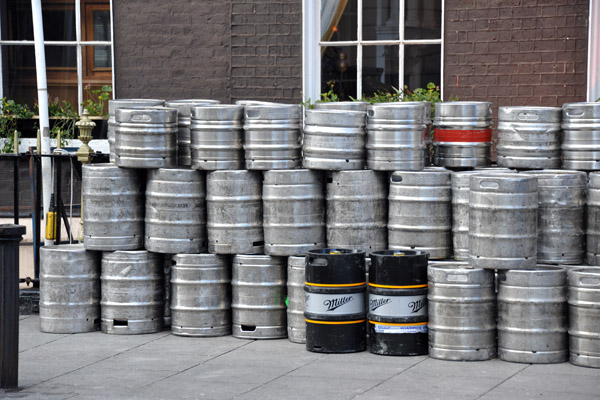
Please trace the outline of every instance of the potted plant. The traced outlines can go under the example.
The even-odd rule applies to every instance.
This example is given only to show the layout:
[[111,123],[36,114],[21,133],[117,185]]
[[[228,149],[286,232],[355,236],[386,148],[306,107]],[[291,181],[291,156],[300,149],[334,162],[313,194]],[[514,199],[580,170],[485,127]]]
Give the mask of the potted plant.
[[20,121],[28,120],[34,116],[34,112],[25,104],[19,104],[12,100],[2,98],[0,101],[0,138],[3,139],[3,143],[0,147],[0,153],[11,153],[14,149],[14,132],[19,131],[18,136],[20,137],[22,129],[19,125]]
[[82,104],[83,107],[87,110],[90,115],[90,117],[96,124],[96,126],[92,132],[93,139],[107,139],[108,119],[109,115],[108,110],[108,100],[112,98],[112,87],[109,85],[104,85],[98,89],[92,89],[92,86],[89,84],[85,86],[86,98]]

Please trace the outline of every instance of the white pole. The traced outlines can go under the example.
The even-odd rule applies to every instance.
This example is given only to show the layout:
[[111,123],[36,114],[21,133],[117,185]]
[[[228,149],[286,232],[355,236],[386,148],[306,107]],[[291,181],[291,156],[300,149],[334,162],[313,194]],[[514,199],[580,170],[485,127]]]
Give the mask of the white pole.
[[[48,102],[48,95],[46,75],[46,69],[42,12],[41,0],[32,0],[32,17],[34,34],[36,66],[36,71],[38,94],[39,120],[42,138],[41,142],[42,146],[42,154],[50,154],[50,148],[49,125]],[[50,198],[52,190],[51,183],[51,160],[47,157],[42,157],[42,173],[43,195],[43,201],[44,217],[47,213],[50,205]]]

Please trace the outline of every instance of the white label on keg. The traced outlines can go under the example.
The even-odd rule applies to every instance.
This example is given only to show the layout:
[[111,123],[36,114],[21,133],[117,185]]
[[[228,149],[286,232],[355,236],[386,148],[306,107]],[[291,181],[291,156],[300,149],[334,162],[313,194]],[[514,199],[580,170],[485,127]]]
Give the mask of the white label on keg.
[[410,296],[385,296],[373,294],[369,294],[369,313],[376,316],[385,317],[401,317],[424,316],[428,315],[427,302],[426,295]]
[[343,315],[365,313],[365,297],[364,293],[355,293],[334,295],[330,294],[306,293],[306,303],[305,308],[306,312],[316,314]]
[[406,334],[427,333],[428,329],[427,324],[419,325],[391,325],[375,324],[374,327],[376,333],[399,334]]

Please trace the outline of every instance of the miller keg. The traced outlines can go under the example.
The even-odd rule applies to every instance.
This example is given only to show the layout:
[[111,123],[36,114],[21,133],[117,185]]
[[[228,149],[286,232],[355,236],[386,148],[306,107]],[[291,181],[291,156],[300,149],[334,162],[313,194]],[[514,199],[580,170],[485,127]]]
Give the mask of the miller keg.
[[397,171],[392,174],[390,180],[388,231],[389,248],[395,250],[418,250],[427,252],[430,259],[442,259],[449,258],[452,254],[452,237],[451,178],[450,171],[440,168],[427,168],[423,171]]
[[465,263],[450,262],[445,264],[437,263],[430,263],[428,267],[428,283],[429,287],[428,298],[429,320],[429,356],[437,359],[461,361],[488,360],[496,357],[496,300],[494,271],[470,267]]
[[273,257],[265,255],[236,255],[233,260],[232,271],[232,331],[233,337],[247,339],[270,339],[283,338],[287,337],[286,301],[286,266],[287,258],[281,257]]
[[365,251],[327,248],[307,251],[306,256],[306,264],[305,289],[306,298],[305,309],[306,331],[306,349],[311,352],[328,353],[344,353],[364,351],[366,347],[366,314]]
[[144,219],[145,211],[144,204],[145,174],[142,170],[119,168],[113,164],[90,164],[82,166],[82,187],[84,235],[84,245],[86,249],[110,251],[117,250],[132,250],[144,248]]
[[185,99],[181,100],[175,100],[167,101],[165,106],[178,109],[178,117],[177,154],[178,165],[183,166],[191,166],[191,149],[190,151],[191,139],[190,127],[191,123],[191,107],[197,107],[218,104],[221,102],[217,100],[199,99]]
[[207,195],[206,199],[207,209],[208,252],[218,254],[262,254],[264,249],[262,202],[262,175],[261,171],[231,170],[229,171],[212,171],[207,176]]
[[164,255],[163,260],[164,286],[164,319],[164,327],[171,327],[171,283],[171,257],[168,255]]
[[287,328],[288,338],[290,342],[303,344],[306,343],[306,322],[304,317],[305,301],[304,287],[305,281],[305,256],[288,256],[287,279]]
[[164,168],[147,171],[146,197],[145,232],[145,245],[146,249],[153,252],[170,254],[187,253],[200,253],[206,251],[207,247],[206,222],[206,205],[205,201],[206,193],[204,172],[181,168]]
[[301,166],[302,162],[301,147],[302,109],[301,105],[273,104],[266,105],[258,104],[249,104],[244,107],[244,148],[246,168],[250,170],[262,170],[293,169]]
[[524,363],[557,363],[567,361],[569,356],[568,338],[567,329],[568,325],[567,302],[567,271],[563,268],[548,266],[540,266],[531,269],[513,270],[502,270],[498,272],[498,312],[497,319],[498,341],[498,357],[505,361]]
[[479,268],[498,269],[521,269],[534,268],[537,263],[537,236],[538,186],[536,177],[523,174],[478,174],[470,176],[469,211],[469,261],[471,266]]
[[564,169],[587,170],[600,170],[600,102],[581,103],[571,103],[563,104],[562,111],[563,111],[562,122],[563,137],[562,142],[563,162],[562,166]]
[[587,367],[600,368],[600,268],[583,267],[568,270],[568,278],[569,338],[570,362],[575,365]]
[[183,336],[221,336],[231,334],[231,270],[229,257],[224,255],[204,254],[177,254],[172,257],[171,278],[171,332],[176,335]]
[[367,141],[366,145],[367,155],[367,168],[374,170],[386,171],[409,170],[422,170],[426,164],[425,159],[428,131],[430,107],[429,103],[421,102],[401,102],[393,104],[388,103],[369,105],[367,112]]
[[243,139],[243,105],[215,105],[191,108],[191,123],[190,127],[191,137],[191,165],[192,169],[211,170],[235,170],[244,168]]
[[587,205],[586,213],[587,215],[587,226],[586,237],[587,243],[586,250],[587,248],[586,260],[589,265],[600,265],[600,172],[593,172],[589,174]]
[[160,332],[164,324],[164,268],[162,255],[142,250],[137,251],[126,251],[104,252],[102,256],[101,273],[101,329],[103,333],[116,334],[139,334]]
[[562,109],[558,107],[499,107],[498,113],[497,142],[496,146],[498,166],[525,169],[561,168],[561,129]]
[[362,170],[365,166],[365,141],[366,137],[365,128],[366,113],[362,111],[332,110],[305,110],[305,120],[303,150],[303,167],[311,169],[334,170]]
[[582,264],[584,257],[584,245],[585,239],[584,216],[586,200],[586,193],[587,177],[585,172],[564,170],[544,170],[540,171],[524,171],[529,175],[536,176],[538,180],[538,225],[537,258],[538,264]]
[[48,333],[69,333],[92,332],[99,328],[100,318],[100,252],[86,251],[82,244],[67,244],[62,245],[44,246],[40,248],[40,298],[39,303],[40,325],[40,331]]
[[162,106],[165,104],[165,100],[154,99],[116,99],[112,100],[108,100],[109,117],[108,122],[107,137],[109,145],[109,161],[114,164],[115,160],[115,128],[117,124],[116,119],[116,110],[119,108],[134,108],[150,106]]
[[274,170],[265,172],[264,176],[262,196],[263,202],[263,224],[265,247],[265,254],[276,256],[289,256],[297,254],[303,254],[306,250],[314,248],[326,247],[325,207],[325,199],[323,177],[320,171],[303,169],[295,170]]
[[491,161],[490,156],[490,150],[492,138],[492,115],[491,102],[468,102],[443,102],[435,103],[435,114],[433,123],[434,131],[434,165],[448,167],[469,167],[489,165]]
[[368,311],[369,331],[369,351],[374,354],[399,356],[410,355],[426,355],[428,351],[428,340],[427,271],[428,257],[427,253],[419,251],[385,250],[370,253],[370,259],[368,289],[369,305]]
[[177,108],[158,107],[130,108],[120,108],[116,110],[115,147],[115,161],[117,166],[132,168],[155,168],[172,167],[177,165],[176,152],[178,130],[177,125]]
[[388,191],[386,173],[368,170],[357,170],[355,171],[339,171],[330,173],[327,182],[326,190],[327,212],[327,246],[334,248],[341,248],[368,251],[375,251],[387,249],[387,195]]

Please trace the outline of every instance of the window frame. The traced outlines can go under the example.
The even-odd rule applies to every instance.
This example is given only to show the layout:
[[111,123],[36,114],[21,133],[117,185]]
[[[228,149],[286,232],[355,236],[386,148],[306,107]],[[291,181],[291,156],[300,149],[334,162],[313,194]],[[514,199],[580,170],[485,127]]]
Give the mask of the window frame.
[[595,102],[600,96],[600,20],[600,2],[598,1],[590,0],[589,7],[588,39],[587,92],[587,102]]
[[302,91],[303,101],[318,101],[321,93],[321,48],[328,46],[355,46],[357,55],[356,59],[357,75],[356,93],[362,97],[362,82],[363,46],[390,45],[399,46],[399,74],[398,78],[399,88],[404,88],[404,61],[405,45],[417,45],[440,44],[440,92],[443,97],[444,67],[444,31],[445,1],[441,0],[441,34],[440,39],[404,39],[405,29],[404,22],[406,0],[399,0],[399,40],[362,40],[363,10],[363,4],[365,0],[357,0],[357,40],[351,41],[322,41],[320,36],[321,28],[321,0],[302,0],[303,17],[302,24],[302,45],[303,59],[302,63],[303,75]]
[[[111,41],[97,41],[84,39],[85,34],[82,19],[82,5],[94,5],[93,0],[73,0],[75,7],[75,28],[76,34],[75,41],[50,41],[44,40],[44,46],[76,46],[76,78],[78,105],[78,111],[80,115],[83,111],[84,89],[84,68],[86,68],[84,58],[88,57],[88,54],[93,52],[93,46],[110,46],[111,56],[111,82],[113,90],[113,95],[116,99],[115,81],[114,56],[114,21],[113,0],[109,0],[109,10],[111,29]],[[9,47],[14,46],[35,46],[35,40],[4,40],[0,36],[0,98],[4,98],[4,74],[2,70],[3,64],[2,53],[1,48],[5,46]],[[51,77],[53,71],[64,70],[69,70],[72,68],[50,67],[46,66],[46,71],[47,77]],[[71,85],[67,81],[64,85]],[[0,34],[1,36],[2,30],[0,25]],[[84,47],[88,50],[92,51],[84,51]]]

